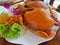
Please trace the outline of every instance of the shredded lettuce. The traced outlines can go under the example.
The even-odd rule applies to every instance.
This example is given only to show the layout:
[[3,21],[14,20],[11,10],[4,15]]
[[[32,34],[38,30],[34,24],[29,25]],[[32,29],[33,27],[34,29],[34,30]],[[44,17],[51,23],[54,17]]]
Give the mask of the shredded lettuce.
[[7,31],[8,27],[6,25],[0,24],[0,34],[3,38],[4,36]]
[[22,28],[18,23],[14,23],[11,27],[5,26],[2,24],[0,24],[0,34],[3,38],[7,38],[12,39],[20,37],[21,34],[20,33],[22,29]]

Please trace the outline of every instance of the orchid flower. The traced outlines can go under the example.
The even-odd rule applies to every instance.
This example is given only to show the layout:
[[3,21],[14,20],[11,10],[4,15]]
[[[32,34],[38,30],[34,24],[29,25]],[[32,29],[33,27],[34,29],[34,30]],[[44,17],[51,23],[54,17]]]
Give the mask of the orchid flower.
[[[8,11],[9,9],[9,13],[10,12],[14,15],[18,15],[20,12],[19,11],[12,8],[9,4],[10,3],[4,3],[3,5]],[[13,9],[13,10],[12,11],[12,9]]]
[[17,15],[21,12],[18,10],[14,10],[11,12],[15,15]]
[[4,3],[3,6],[7,9],[11,8],[9,7],[11,6],[7,3]]

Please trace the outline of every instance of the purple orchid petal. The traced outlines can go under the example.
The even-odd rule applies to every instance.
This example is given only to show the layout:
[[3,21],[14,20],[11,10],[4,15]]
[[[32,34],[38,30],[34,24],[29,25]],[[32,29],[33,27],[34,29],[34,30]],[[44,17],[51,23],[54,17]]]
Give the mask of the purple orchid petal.
[[8,3],[4,3],[3,6],[8,9],[10,8],[10,5]]
[[13,14],[16,15],[17,15],[21,12],[17,10],[13,10]]

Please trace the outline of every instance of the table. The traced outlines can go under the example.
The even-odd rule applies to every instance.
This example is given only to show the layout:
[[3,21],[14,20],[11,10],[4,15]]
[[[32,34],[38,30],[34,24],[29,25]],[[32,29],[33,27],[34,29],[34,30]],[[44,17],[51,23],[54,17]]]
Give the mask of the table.
[[[55,38],[47,42],[45,42],[38,45],[60,45],[60,28]],[[21,45],[19,44],[13,44],[8,42],[3,38],[0,37],[0,45]]]

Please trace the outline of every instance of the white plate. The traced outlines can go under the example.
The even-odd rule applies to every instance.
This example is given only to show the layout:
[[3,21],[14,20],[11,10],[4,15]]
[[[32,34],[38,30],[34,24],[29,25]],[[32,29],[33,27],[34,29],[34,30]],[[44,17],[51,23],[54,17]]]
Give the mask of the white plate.
[[54,33],[55,34],[51,36],[53,37],[45,39],[37,36],[37,35],[34,34],[29,31],[28,30],[26,35],[22,35],[20,38],[12,40],[8,39],[6,39],[7,41],[13,43],[17,44],[30,45],[38,45],[39,44],[50,40],[53,39],[56,34],[56,30]]
[[[43,42],[49,41],[49,40],[53,39],[56,34],[57,30],[57,28],[59,27],[53,27],[54,34],[49,38],[44,39],[44,38],[39,37],[29,31],[28,30],[26,34],[21,36],[20,38],[11,40],[10,39],[6,39],[8,42],[13,43],[26,45],[37,45]],[[5,8],[3,8],[3,9],[1,7],[0,9],[2,9],[2,10],[0,10],[2,13],[4,9],[5,10]],[[59,14],[58,16],[60,16]],[[56,30],[54,30],[55,28]],[[59,17],[58,18],[59,20]]]

